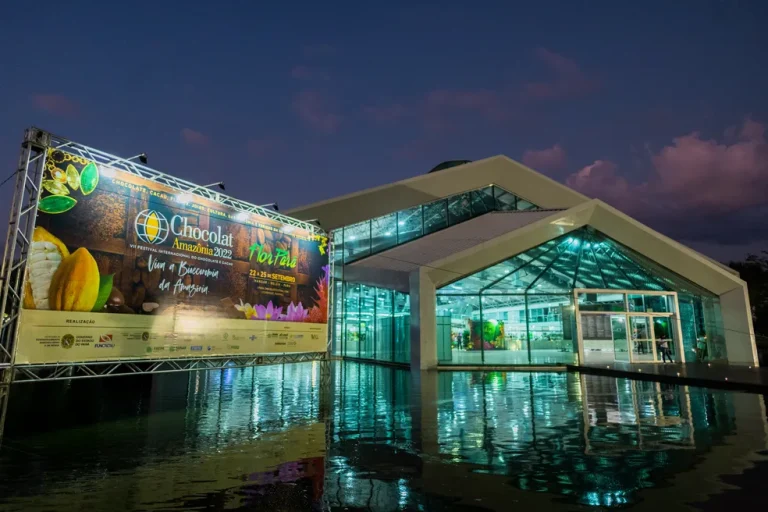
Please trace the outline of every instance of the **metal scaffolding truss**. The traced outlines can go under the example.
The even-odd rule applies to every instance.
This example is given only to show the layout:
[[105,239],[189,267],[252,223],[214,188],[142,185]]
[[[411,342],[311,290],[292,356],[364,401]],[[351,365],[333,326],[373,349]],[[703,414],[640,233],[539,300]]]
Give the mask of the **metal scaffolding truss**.
[[[50,139],[50,148],[65,151],[93,161],[98,165],[105,165],[176,189],[181,193],[192,194],[221,203],[241,211],[251,213],[272,219],[279,222],[303,229],[315,234],[324,235],[324,231],[316,225],[283,215],[275,211],[245,202],[211,189],[163,173],[134,161],[106,153],[90,147],[50,134],[46,134]],[[30,130],[42,131],[32,127]]]
[[201,370],[250,367],[254,366],[319,361],[328,362],[327,352],[310,352],[306,353],[211,357],[150,360],[130,360],[51,364],[17,365],[13,366],[13,383],[79,379],[144,374],[154,374]]
[[37,213],[40,186],[45,165],[46,151],[50,143],[50,135],[40,130],[28,129],[25,133],[14,186],[14,195],[11,205],[8,230],[0,275],[0,371],[11,366],[13,361],[14,347],[17,335],[23,288],[25,283],[25,271],[28,251]]
[[[289,217],[268,209],[242,201],[202,186],[160,172],[129,159],[118,157],[32,127],[25,131],[16,177],[8,231],[0,272],[0,409],[7,395],[5,386],[13,382],[25,382],[140,374],[148,374],[311,361],[328,361],[328,352],[187,358],[152,360],[126,360],[72,363],[21,365],[14,365],[15,346],[18,334],[28,252],[37,215],[41,184],[49,150],[61,150],[94,161],[97,165],[108,166],[173,188],[181,194],[193,195],[218,202],[240,211],[256,214],[306,231],[319,237],[327,237],[326,233],[318,226]],[[329,283],[329,294],[334,288]],[[333,251],[329,243],[328,252]]]

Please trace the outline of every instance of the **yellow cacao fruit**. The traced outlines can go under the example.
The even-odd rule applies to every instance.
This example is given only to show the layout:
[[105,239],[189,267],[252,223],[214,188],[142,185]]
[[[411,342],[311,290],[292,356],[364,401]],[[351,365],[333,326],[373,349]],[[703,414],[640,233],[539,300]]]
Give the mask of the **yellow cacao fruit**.
[[25,288],[23,299],[23,309],[36,309],[36,305],[34,299],[31,284],[28,277],[28,279],[26,283]]
[[97,263],[91,254],[84,248],[80,248],[62,261],[55,273],[51,282],[49,293],[49,302],[51,310],[74,311],[91,311],[95,304],[98,296],[100,278]]
[[23,303],[25,309],[49,309],[48,295],[53,275],[60,265],[61,261],[70,255],[68,250],[64,243],[41,226],[37,226],[34,230],[28,256],[28,270]]
[[63,258],[69,257],[70,253],[65,244],[59,239],[44,228],[40,226],[36,226],[34,230],[33,235],[33,242],[44,241],[50,242],[54,244],[59,250]]

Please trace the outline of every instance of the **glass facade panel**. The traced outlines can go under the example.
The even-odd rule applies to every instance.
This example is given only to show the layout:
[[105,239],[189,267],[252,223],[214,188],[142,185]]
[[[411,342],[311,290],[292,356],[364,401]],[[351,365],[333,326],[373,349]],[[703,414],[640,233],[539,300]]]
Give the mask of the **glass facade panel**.
[[656,342],[656,346],[657,360],[663,360],[663,351],[666,346],[667,354],[674,360],[676,354],[676,349],[674,341],[675,335],[674,325],[670,317],[653,317],[653,322],[652,322],[654,338]]
[[394,361],[393,348],[393,294],[392,290],[378,288],[376,291],[376,306],[375,315],[376,319],[375,330],[375,359],[382,361]]
[[343,315],[344,323],[343,354],[348,357],[359,357],[360,353],[360,285],[356,283],[347,283],[344,283],[344,306]]
[[[675,358],[676,312],[673,295],[647,294],[642,291],[667,291],[687,294],[686,307],[680,309],[684,348],[688,361],[692,353],[705,354],[711,359],[725,358],[725,343],[717,298],[712,294],[587,226],[579,229],[446,285],[437,291],[438,326],[450,325],[450,336],[438,334],[438,342],[451,347],[448,353],[439,346],[440,364],[522,364],[570,364],[578,360],[578,335],[573,296],[574,288],[595,289],[578,293],[580,318],[585,355],[601,360],[654,359],[656,337],[633,338],[628,319],[632,314],[645,313],[645,332],[657,333],[660,339],[667,339]],[[631,294],[602,292],[609,289],[638,291]],[[480,355],[471,352],[480,346]]]
[[333,281],[333,296],[331,324],[331,334],[332,354],[336,356],[343,356],[344,325],[343,308],[343,282],[340,278]]
[[490,186],[483,189],[471,192],[471,208],[473,217],[487,213],[495,210],[494,189]]
[[505,295],[501,296],[482,296],[483,306],[482,310],[487,344],[484,351],[485,364],[514,365],[526,365],[530,363],[529,356],[525,306],[526,302],[526,295]]
[[652,295],[628,294],[629,312],[669,313],[674,312],[673,299],[670,295]]
[[398,244],[398,234],[397,213],[387,215],[371,220],[371,253],[377,253],[386,250]]
[[425,235],[441,230],[448,227],[448,204],[446,200],[443,200],[432,203],[426,204],[423,206],[424,228],[423,230]]
[[450,323],[450,331],[441,333],[437,340],[439,352],[445,352],[450,345],[450,360],[444,363],[449,364],[482,364],[482,352],[483,348],[482,337],[483,332],[480,315],[480,296],[437,296],[437,316],[442,318],[437,322]]
[[528,201],[518,198],[517,203],[517,210],[530,210],[538,208],[532,203]]
[[653,344],[652,329],[652,323],[650,317],[642,316],[629,316],[630,327],[632,358],[634,362],[654,361],[656,357],[655,348]]
[[367,221],[343,228],[343,239],[344,261],[346,262],[366,256],[371,253],[371,221]]
[[402,363],[406,363],[410,362],[410,310],[409,295],[401,292],[394,292],[394,361]]
[[422,236],[423,234],[423,225],[422,206],[418,206],[413,208],[408,209],[397,212],[397,243],[401,244]]
[[463,194],[459,194],[448,198],[448,222],[450,226],[468,220],[472,217],[472,212],[470,200],[470,193],[465,193]]
[[571,295],[527,295],[528,323],[530,342],[531,364],[573,364],[577,362],[578,356],[573,301]]
[[[420,205],[339,229],[334,231],[334,239],[338,245],[343,263],[349,263],[356,260],[437,231],[486,213],[499,210],[517,210],[519,198],[494,185],[455,195],[448,198]],[[534,209],[538,207],[527,202],[520,202],[524,209]]]
[[338,282],[334,283],[334,290],[343,289],[343,298],[340,293],[335,292],[332,330],[334,338],[332,342],[338,347],[333,354],[349,357],[390,362],[410,363],[410,307],[408,294],[397,292],[391,290],[348,282]]
[[723,361],[727,360],[727,355],[725,343],[725,332],[721,313],[719,297],[701,297],[701,321],[701,337],[704,359],[710,361]]
[[683,346],[686,362],[703,361],[703,353],[700,355],[698,351],[698,330],[696,314],[696,298],[685,295],[678,295],[678,302],[683,340]]
[[498,187],[493,187],[495,196],[496,209],[500,211],[512,211],[517,210],[517,196],[502,189]]
[[375,310],[376,288],[365,285],[361,285],[360,306],[360,325],[359,329],[360,335],[360,347],[359,358],[375,359],[375,340],[374,336],[375,328],[374,324],[375,320]]
[[625,295],[620,293],[579,293],[578,299],[579,303],[579,311],[622,312],[626,311],[625,300]]

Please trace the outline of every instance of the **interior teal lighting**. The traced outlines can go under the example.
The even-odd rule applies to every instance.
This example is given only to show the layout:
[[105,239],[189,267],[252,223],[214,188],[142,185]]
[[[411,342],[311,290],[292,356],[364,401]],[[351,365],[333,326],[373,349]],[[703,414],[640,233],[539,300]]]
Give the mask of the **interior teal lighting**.
[[589,227],[584,227],[538,246],[471,275],[460,279],[438,290],[438,294],[471,294],[568,293],[575,288],[668,291],[700,296],[715,297],[712,293]]
[[339,262],[348,263],[375,254],[487,213],[497,211],[513,211],[539,209],[536,205],[494,185],[466,192],[381,216],[332,231],[334,245],[339,254]]

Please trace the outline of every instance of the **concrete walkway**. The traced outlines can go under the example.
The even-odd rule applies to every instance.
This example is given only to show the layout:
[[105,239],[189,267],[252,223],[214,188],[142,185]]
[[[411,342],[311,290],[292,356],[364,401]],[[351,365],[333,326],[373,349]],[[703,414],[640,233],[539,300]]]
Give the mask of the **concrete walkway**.
[[568,370],[582,373],[656,381],[674,384],[747,391],[764,394],[768,394],[768,368],[758,368],[746,366],[711,363],[688,363],[684,364],[672,363],[663,364],[659,363],[629,363],[616,362],[609,364],[567,365]]

